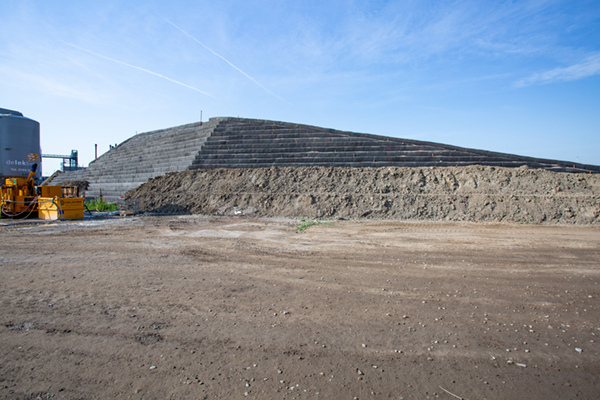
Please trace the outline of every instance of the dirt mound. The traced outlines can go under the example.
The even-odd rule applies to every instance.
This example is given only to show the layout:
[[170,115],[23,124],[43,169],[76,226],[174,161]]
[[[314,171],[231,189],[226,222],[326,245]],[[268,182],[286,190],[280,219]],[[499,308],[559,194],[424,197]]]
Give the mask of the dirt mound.
[[470,220],[536,223],[600,224],[600,174],[586,174],[558,173],[539,169],[469,166],[455,167],[402,168],[398,167],[366,168],[304,167],[298,168],[276,167],[260,169],[230,169],[198,170],[167,174],[150,180],[145,184],[127,193],[125,197],[138,198],[141,212],[216,214],[231,209],[252,210],[253,215],[264,216],[307,217],[323,219],[354,218],[440,220],[466,221]]

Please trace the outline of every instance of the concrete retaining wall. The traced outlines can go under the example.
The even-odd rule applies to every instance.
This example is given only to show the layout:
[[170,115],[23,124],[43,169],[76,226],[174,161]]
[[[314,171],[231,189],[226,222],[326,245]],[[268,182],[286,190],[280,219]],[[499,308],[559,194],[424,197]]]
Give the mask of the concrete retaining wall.
[[145,183],[148,179],[170,172],[178,172],[190,169],[292,167],[311,166],[376,167],[388,166],[407,167],[437,166],[441,167],[475,165],[510,167],[526,166],[560,172],[580,172],[600,173],[600,167],[562,161],[542,159],[464,148],[443,144],[342,131],[311,126],[274,121],[224,117],[217,117],[204,124],[195,123],[136,135],[103,155],[89,165],[85,170],[62,173],[51,184],[75,180],[86,180],[90,182],[89,196],[97,197],[101,194],[108,200],[114,201],[129,190]]

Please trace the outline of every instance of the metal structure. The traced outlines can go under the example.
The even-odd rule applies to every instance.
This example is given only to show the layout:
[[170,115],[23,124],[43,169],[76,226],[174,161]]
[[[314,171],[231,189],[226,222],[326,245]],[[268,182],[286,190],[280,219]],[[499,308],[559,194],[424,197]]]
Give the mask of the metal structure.
[[[0,108],[0,178],[13,177],[28,177],[33,164],[36,163],[41,167],[40,125],[37,121],[24,117],[22,113],[17,111]],[[38,179],[41,175],[41,168],[37,168],[36,176]]]
[[78,150],[72,150],[70,155],[42,154],[42,158],[50,158],[61,159],[63,160],[61,166],[63,171],[74,171],[82,169],[82,168],[78,166]]
[[[0,218],[27,218],[33,215],[43,219],[83,219],[84,198],[70,188],[63,188],[59,186],[37,186],[36,182],[41,173],[40,164],[43,156],[40,147],[40,126],[38,122],[25,117],[17,111],[0,108]],[[63,170],[77,170],[78,156],[76,149],[72,151],[70,156],[56,156],[50,155],[51,158],[63,158]]]
[[27,178],[6,178],[4,183],[0,187],[0,218],[23,219],[33,215],[45,220],[68,219],[83,219],[84,198],[79,195],[76,187],[47,186],[35,186],[35,178],[37,164],[34,163]]

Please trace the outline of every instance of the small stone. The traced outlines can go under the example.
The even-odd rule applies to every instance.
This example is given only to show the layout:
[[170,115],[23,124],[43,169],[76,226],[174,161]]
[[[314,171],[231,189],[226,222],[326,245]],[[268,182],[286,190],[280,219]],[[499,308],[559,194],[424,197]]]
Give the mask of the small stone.
[[525,368],[526,366],[526,364],[518,363],[516,363],[517,366]]
[[367,345],[363,343],[362,346],[364,348],[368,347],[367,346]]
[[507,360],[507,364],[512,365],[514,362],[511,360]]
[[575,347],[575,351],[579,352],[577,353],[581,353],[584,351],[582,349],[577,347],[576,349]]
[[283,371],[280,369],[277,370],[278,374],[282,374]]
[[153,370],[157,368],[157,367],[153,365],[154,366],[152,366],[148,369]]

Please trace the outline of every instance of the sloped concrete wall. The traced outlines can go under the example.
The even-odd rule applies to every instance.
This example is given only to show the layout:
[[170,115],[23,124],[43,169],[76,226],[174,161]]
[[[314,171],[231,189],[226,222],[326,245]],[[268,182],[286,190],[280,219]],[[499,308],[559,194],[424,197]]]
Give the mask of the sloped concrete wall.
[[542,159],[466,148],[436,143],[342,131],[306,125],[264,120],[224,117],[217,117],[202,125],[195,123],[136,135],[98,158],[86,170],[63,173],[53,180],[52,184],[75,180],[86,180],[90,182],[89,196],[97,197],[101,194],[109,200],[115,200],[128,191],[144,183],[149,179],[170,172],[178,172],[190,169],[290,167],[327,166],[336,167],[451,167],[472,165],[539,168],[557,172],[600,173],[600,167],[563,161]]
[[115,201],[124,193],[144,183],[149,179],[170,172],[184,171],[190,166],[204,143],[220,120],[217,118],[201,125],[196,123],[144,133],[134,136],[112,149],[94,161],[85,170],[65,172],[57,176],[50,184],[58,185],[62,182],[77,180],[86,180],[90,182],[90,187],[86,194],[90,197],[97,197],[101,195],[109,201]]
[[525,166],[563,172],[600,172],[600,167],[554,160],[541,159],[460,147],[436,143],[333,130],[311,126],[272,121],[229,118],[222,121],[215,129],[194,161],[191,169],[214,168],[259,168],[275,166],[319,166],[374,167],[390,166],[405,167],[484,165],[491,166],[518,167]]

